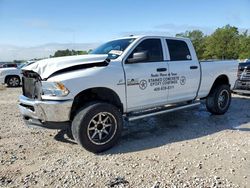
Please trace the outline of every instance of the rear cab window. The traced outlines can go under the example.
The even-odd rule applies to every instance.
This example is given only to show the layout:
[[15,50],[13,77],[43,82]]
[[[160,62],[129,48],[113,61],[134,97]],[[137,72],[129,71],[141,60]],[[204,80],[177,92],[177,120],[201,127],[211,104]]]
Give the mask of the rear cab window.
[[183,61],[192,60],[191,54],[188,46],[186,42],[181,40],[170,39],[166,39],[166,41],[168,48],[170,57],[170,61]]

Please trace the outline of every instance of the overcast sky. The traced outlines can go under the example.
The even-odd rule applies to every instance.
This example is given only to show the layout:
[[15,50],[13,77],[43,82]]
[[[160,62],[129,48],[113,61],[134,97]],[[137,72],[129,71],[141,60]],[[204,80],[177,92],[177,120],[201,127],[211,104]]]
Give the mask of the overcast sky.
[[161,34],[173,36],[177,33],[187,31],[185,30],[199,29],[208,34],[212,32],[215,28],[228,24],[236,26],[241,29],[250,29],[250,13],[249,15],[250,0],[187,0],[154,0],[124,0],[120,1],[114,0],[103,0],[99,1],[95,0],[90,1],[78,0],[13,0],[0,0],[0,61],[19,59],[25,59],[48,56],[57,49],[72,48],[86,50],[94,47],[98,44],[117,37],[125,36],[131,34]]

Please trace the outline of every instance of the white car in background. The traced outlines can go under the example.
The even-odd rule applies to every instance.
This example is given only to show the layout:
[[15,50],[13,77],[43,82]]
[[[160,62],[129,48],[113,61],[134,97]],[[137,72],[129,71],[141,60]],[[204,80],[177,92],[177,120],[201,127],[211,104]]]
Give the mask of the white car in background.
[[33,61],[28,61],[25,63],[23,63],[16,67],[11,67],[1,68],[0,71],[0,84],[6,84],[10,87],[17,87],[21,85],[22,76],[21,73],[21,68],[22,68],[31,64],[35,62]]

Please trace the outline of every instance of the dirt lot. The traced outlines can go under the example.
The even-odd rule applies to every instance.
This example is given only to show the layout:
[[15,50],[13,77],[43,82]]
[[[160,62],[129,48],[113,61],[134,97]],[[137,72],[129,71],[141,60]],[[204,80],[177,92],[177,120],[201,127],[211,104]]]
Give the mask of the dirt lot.
[[176,187],[250,187],[250,97],[234,95],[231,107],[228,113],[223,116],[211,116],[206,110],[204,104],[195,109],[182,111],[134,122],[125,126],[123,137],[116,147],[102,154],[97,155],[87,152],[66,136],[64,131],[37,129],[27,128],[23,123],[17,107],[17,99],[21,91],[20,87],[16,89],[8,88],[4,90],[0,88],[0,183],[0,187],[40,187],[44,186],[53,187]]

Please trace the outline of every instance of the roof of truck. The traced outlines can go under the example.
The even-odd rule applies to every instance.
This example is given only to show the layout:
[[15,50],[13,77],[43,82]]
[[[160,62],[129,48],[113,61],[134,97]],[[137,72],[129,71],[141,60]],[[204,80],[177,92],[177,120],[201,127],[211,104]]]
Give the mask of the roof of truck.
[[142,38],[147,37],[151,38],[152,36],[152,38],[157,37],[163,37],[173,39],[186,39],[190,40],[188,38],[180,37],[167,36],[161,35],[128,35],[130,36],[122,37],[115,39],[113,40],[125,39],[134,38],[138,39],[136,38]]

